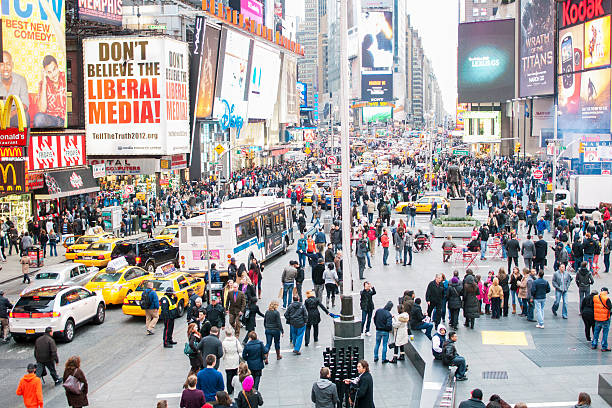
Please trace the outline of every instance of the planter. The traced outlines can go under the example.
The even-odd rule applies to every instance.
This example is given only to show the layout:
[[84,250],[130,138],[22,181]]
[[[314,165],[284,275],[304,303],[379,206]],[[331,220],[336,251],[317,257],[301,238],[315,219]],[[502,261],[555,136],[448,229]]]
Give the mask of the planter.
[[440,238],[444,238],[449,235],[455,238],[470,238],[474,226],[461,226],[457,227],[447,226],[435,226],[431,225],[432,236]]

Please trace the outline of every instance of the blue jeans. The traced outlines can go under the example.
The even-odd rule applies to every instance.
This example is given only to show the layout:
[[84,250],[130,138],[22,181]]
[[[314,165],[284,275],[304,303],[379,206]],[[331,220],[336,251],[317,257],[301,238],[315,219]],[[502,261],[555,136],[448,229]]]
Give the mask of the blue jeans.
[[593,267],[594,255],[588,254],[584,254],[583,257],[583,261],[586,262],[587,262],[590,271],[593,272]]
[[[516,301],[518,297],[518,295],[516,291],[511,291],[512,301],[512,305],[514,306],[516,305]],[[520,298],[519,301],[520,303]]]
[[413,328],[416,330],[425,330],[425,333],[427,337],[431,340],[432,339],[431,334],[432,328],[433,330],[433,325],[432,323],[422,322],[421,323]]
[[450,366],[456,366],[457,368],[455,372],[455,377],[456,377],[460,378],[465,376],[466,369],[466,365],[465,358],[461,356],[456,356],[451,362]]
[[396,263],[402,263],[402,249],[400,248],[396,248],[395,255],[396,253]]
[[389,337],[389,332],[376,330],[376,341],[374,351],[374,357],[377,361],[378,359],[379,349],[381,341],[382,339],[382,359],[386,361],[386,356]]
[[552,309],[555,313],[558,310],[561,299],[563,303],[562,308],[562,316],[563,318],[567,318],[567,309],[566,305],[567,299],[567,292],[562,292],[556,289],[555,294],[555,300]]
[[411,265],[412,261],[412,247],[408,246],[405,246],[404,249],[404,259],[403,266],[410,265]]
[[383,250],[383,265],[387,265],[387,262],[389,254],[389,249],[388,247],[384,247]]
[[415,225],[415,216],[409,215],[409,223],[411,227],[414,227]]
[[592,341],[592,347],[597,347],[600,331],[603,332],[602,336],[602,340],[601,345],[603,350],[608,348],[608,341],[607,341],[610,324],[610,320],[600,322],[602,321],[596,321],[595,324],[594,335]]
[[371,323],[372,315],[373,311],[370,311],[362,310],[361,330],[363,333],[364,325],[366,329],[366,332],[369,332]]
[[293,282],[289,283],[283,283],[283,307],[286,308],[288,304],[290,304],[292,301],[293,292],[294,284]]
[[271,330],[265,329],[266,343],[265,349],[266,353],[268,353],[272,345],[272,341],[274,341],[275,350],[280,350],[280,338],[281,334],[280,330]]
[[303,252],[298,252],[299,262],[300,267],[304,268],[305,267],[306,259],[306,254]]
[[544,315],[545,299],[534,299],[534,302],[536,310],[536,315],[539,326],[544,324]]
[[52,256],[58,256],[57,251],[57,247],[56,249],[57,244],[55,243],[51,243],[50,241],[49,246],[49,255]]
[[481,259],[484,259],[486,254],[487,248],[487,241],[480,241],[481,243]]
[[371,257],[370,259],[369,251],[366,252],[366,256],[368,267],[372,268],[371,267]]
[[290,326],[291,336],[293,340],[294,347],[294,351],[298,352],[300,351],[304,335],[306,329],[306,325],[300,328],[295,328],[294,326]]

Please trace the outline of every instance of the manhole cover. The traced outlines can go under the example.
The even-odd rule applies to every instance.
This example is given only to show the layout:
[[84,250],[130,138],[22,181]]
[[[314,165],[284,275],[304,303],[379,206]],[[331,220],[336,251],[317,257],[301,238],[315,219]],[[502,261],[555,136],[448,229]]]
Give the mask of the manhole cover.
[[508,379],[508,375],[507,371],[485,371],[483,372],[482,373],[482,378],[484,379],[488,379],[503,380]]

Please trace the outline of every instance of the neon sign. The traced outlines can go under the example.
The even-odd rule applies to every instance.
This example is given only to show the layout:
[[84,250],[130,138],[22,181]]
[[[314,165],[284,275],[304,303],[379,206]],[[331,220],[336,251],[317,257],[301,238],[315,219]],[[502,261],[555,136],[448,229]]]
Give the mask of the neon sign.
[[219,120],[219,123],[223,131],[224,131],[230,128],[235,128],[237,133],[236,134],[236,139],[238,139],[245,120],[241,117],[234,114],[235,106],[233,103],[231,106],[227,100],[224,99],[221,101],[225,108],[222,116]]

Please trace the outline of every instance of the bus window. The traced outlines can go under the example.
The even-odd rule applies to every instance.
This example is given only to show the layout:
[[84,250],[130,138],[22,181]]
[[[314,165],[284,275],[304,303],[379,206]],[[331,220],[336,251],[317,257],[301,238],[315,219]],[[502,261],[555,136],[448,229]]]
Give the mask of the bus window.
[[237,244],[239,244],[247,240],[248,238],[248,232],[244,222],[240,224],[236,225],[236,238]]
[[187,231],[187,227],[181,227],[180,230],[180,235],[181,243],[186,243],[188,242]]
[[192,227],[191,230],[191,237],[203,237],[204,235],[204,228],[202,227]]
[[272,214],[269,213],[264,215],[265,235],[267,236],[271,235],[274,231],[273,226],[273,221]]
[[256,219],[253,219],[248,222],[248,234],[249,238],[251,238],[257,236],[258,227]]
[[284,211],[281,210],[279,213],[280,221],[279,225],[279,229],[280,231],[284,231],[286,228],[286,221]]

